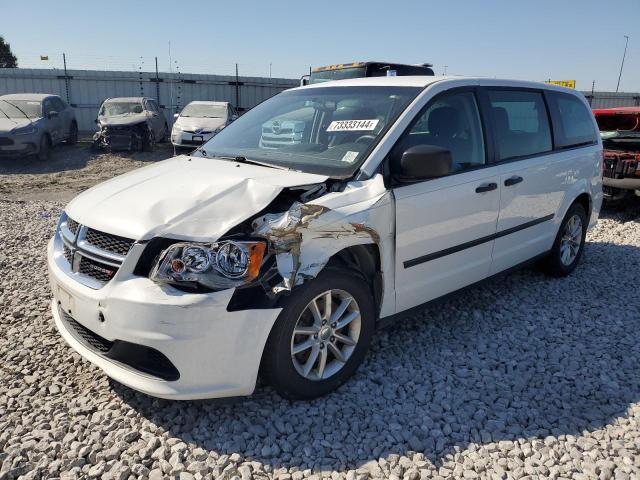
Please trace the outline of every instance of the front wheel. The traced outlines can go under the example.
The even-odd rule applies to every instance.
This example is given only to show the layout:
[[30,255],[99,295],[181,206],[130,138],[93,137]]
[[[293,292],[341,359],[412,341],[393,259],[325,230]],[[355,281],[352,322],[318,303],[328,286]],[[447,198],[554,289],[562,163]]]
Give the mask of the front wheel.
[[347,271],[331,269],[321,273],[318,277],[305,283],[284,300],[282,310],[268,339],[263,358],[263,372],[268,382],[284,397],[292,399],[308,399],[318,397],[336,389],[352,375],[363,360],[370,343],[375,326],[375,308],[370,290],[362,278]]
[[43,135],[40,140],[39,148],[38,152],[36,156],[39,161],[46,161],[50,159],[50,155],[51,143],[47,135]]
[[560,277],[570,274],[576,267],[583,253],[588,222],[587,216],[583,206],[576,203],[570,207],[561,224],[553,246],[547,257],[544,258],[541,264],[543,271],[551,276]]
[[67,145],[73,145],[77,144],[78,140],[78,130],[77,123],[73,122],[70,127],[69,135],[66,141]]

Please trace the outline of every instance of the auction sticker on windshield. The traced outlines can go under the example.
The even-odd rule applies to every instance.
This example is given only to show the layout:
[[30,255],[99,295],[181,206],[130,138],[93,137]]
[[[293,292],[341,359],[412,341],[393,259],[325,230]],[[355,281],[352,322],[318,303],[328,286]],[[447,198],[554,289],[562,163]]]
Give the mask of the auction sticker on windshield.
[[332,121],[328,127],[326,131],[328,132],[349,131],[373,131],[377,125],[379,121],[378,119],[364,119],[362,120],[348,120]]

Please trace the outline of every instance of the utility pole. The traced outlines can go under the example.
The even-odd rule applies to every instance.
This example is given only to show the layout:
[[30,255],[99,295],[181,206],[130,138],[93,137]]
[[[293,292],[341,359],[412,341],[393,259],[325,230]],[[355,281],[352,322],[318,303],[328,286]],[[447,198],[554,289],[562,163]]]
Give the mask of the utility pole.
[[443,76],[444,74],[446,77],[447,71],[447,67],[449,66],[445,65],[444,66]]
[[67,103],[70,104],[69,79],[67,72],[66,57],[66,55],[63,51],[63,56],[64,76],[65,83],[66,97]]
[[595,80],[593,80],[592,83],[591,95],[589,99],[589,105],[591,106],[594,99],[595,91]]
[[269,78],[271,81],[272,75],[272,64],[270,61],[269,66]]
[[238,65],[236,62],[235,67],[235,107],[239,109],[239,82],[238,69]]
[[616,93],[618,92],[622,73],[626,54],[629,39],[629,35],[625,35],[625,46],[621,64],[618,80],[616,89]]
[[156,55],[155,59],[155,63],[156,83],[156,92],[157,102],[159,106],[160,104],[160,87],[159,82],[158,63],[158,59]]

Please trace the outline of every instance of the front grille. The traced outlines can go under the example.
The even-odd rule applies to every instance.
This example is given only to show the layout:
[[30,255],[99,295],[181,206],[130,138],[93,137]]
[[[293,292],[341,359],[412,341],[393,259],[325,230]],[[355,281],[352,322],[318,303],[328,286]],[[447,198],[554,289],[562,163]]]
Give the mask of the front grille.
[[96,334],[76,321],[66,312],[59,307],[59,312],[63,320],[80,338],[84,343],[101,353],[106,353],[110,350],[114,343]]
[[109,265],[101,263],[87,257],[82,256],[80,260],[79,269],[79,273],[83,274],[105,283],[112,279],[118,269],[117,267],[113,267]]
[[100,288],[114,277],[125,258],[135,243],[135,240],[99,231],[80,224],[69,217],[66,217],[57,233],[61,240],[58,245],[61,267],[68,269],[77,281],[95,289]]
[[67,219],[67,228],[75,235],[77,234],[79,223],[69,217]]
[[203,141],[198,141],[183,139],[182,142],[182,144],[189,145],[197,145],[195,146],[201,145],[204,143],[204,139]]
[[12,139],[7,137],[0,137],[0,146],[6,146],[13,145],[13,143],[14,143]]
[[130,249],[134,245],[134,240],[102,232],[89,228],[86,233],[86,241],[94,247],[114,253],[119,255],[126,256]]
[[64,256],[67,261],[71,264],[73,260],[73,254],[70,248],[65,245],[63,245],[64,252]]

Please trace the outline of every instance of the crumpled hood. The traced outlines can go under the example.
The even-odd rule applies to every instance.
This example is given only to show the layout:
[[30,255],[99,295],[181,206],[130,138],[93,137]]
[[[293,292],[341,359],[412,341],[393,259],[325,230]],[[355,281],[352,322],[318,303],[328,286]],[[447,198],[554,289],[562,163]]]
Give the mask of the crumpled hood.
[[147,114],[143,113],[138,114],[128,114],[112,116],[99,116],[98,120],[100,124],[110,126],[120,126],[135,125],[148,120]]
[[24,127],[30,124],[32,121],[26,118],[22,119],[18,118],[14,119],[10,119],[5,117],[3,118],[0,117],[0,133],[9,133],[13,130],[19,128]]
[[67,205],[66,211],[70,217],[80,223],[101,231],[139,240],[146,240],[158,236],[198,241],[214,241],[234,226],[258,212],[268,205],[283,188],[324,182],[328,177],[323,176],[213,159],[190,157],[183,155],[132,171],[95,186],[79,195]]
[[174,124],[178,126],[184,130],[203,130],[212,131],[226,124],[226,118],[209,118],[187,117],[178,117]]

